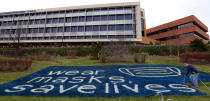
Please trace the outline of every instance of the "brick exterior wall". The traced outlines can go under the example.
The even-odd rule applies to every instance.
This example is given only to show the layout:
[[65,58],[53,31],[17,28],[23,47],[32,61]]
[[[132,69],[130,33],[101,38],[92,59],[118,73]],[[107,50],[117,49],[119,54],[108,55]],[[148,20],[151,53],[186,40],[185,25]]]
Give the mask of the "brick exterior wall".
[[[205,25],[198,19],[193,15],[191,16],[190,16],[177,20],[161,25],[160,25],[156,27],[151,28],[146,31],[147,34],[154,32],[160,31],[160,30],[173,27],[181,25],[186,23],[193,22],[200,26],[201,27],[199,27],[195,25],[190,26],[181,28],[179,29],[175,29],[164,32],[160,32],[160,33],[149,36],[147,37],[149,38],[157,40],[157,39],[164,38],[172,36],[181,35],[186,33],[195,32],[201,36],[209,40],[209,35],[205,32],[208,32],[208,27]],[[189,42],[197,38],[200,39],[201,39],[200,37],[196,36],[188,36],[190,37],[186,37],[178,39],[173,39],[164,41],[160,41],[161,44],[177,44],[177,42],[180,44],[184,44],[191,43]],[[207,43],[207,41],[203,40],[203,42]]]

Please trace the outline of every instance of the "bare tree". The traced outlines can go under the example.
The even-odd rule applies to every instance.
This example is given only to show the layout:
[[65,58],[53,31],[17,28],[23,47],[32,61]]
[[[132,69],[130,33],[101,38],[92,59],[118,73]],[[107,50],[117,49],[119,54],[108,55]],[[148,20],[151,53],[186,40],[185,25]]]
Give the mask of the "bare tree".
[[9,39],[13,42],[9,43],[14,46],[11,46],[15,48],[15,52],[11,52],[15,55],[14,56],[20,57],[23,56],[23,53],[20,49],[20,42],[21,34],[23,34],[22,31],[22,24],[19,22],[18,21],[15,25],[15,27],[14,25],[10,32]]
[[10,38],[13,42],[13,44],[17,51],[18,49],[19,51],[20,45],[20,40],[22,32],[22,26],[20,25],[23,25],[19,22],[17,22],[16,27],[15,29],[11,29],[13,30],[11,34],[10,32]]
[[117,41],[112,41],[105,46],[104,45],[103,51],[105,55],[112,58],[113,59],[115,60],[113,61],[119,61],[121,57],[122,58],[127,57],[127,56],[131,56],[131,54],[129,50],[129,46],[127,44],[124,39],[120,39]]

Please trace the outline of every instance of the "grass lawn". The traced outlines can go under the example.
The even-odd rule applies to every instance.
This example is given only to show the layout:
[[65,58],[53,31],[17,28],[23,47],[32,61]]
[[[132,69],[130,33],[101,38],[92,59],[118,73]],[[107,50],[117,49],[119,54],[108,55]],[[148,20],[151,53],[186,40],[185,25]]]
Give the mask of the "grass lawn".
[[[134,65],[134,63],[112,63],[102,64],[100,63],[96,60],[92,60],[87,57],[80,57],[76,59],[67,59],[64,57],[58,57],[54,59],[59,62],[56,63],[54,62],[34,61],[31,68],[28,70],[24,72],[6,73],[4,73],[0,72],[0,84],[3,84],[19,78],[30,74],[45,68],[49,66],[78,66],[97,65]],[[83,100],[88,101],[159,101],[160,96],[144,97],[119,97],[113,98],[95,97],[81,97],[83,98],[75,97],[46,97],[36,96],[32,97],[28,96],[0,96],[0,101],[85,101]],[[179,62],[179,58],[163,58],[153,57],[149,57],[146,62],[148,62],[145,64],[157,64],[176,65],[184,65],[180,63]],[[174,100],[172,101],[210,101],[210,95],[206,95],[208,96],[164,96],[165,99],[169,98]],[[210,66],[202,65],[195,65],[199,70],[210,73]],[[201,90],[201,92],[205,92],[209,94],[210,94],[206,88],[200,82],[199,87],[200,85],[199,90]],[[132,61],[132,58],[128,58],[124,60],[131,61]],[[210,86],[210,82],[209,83],[205,83],[209,88]]]

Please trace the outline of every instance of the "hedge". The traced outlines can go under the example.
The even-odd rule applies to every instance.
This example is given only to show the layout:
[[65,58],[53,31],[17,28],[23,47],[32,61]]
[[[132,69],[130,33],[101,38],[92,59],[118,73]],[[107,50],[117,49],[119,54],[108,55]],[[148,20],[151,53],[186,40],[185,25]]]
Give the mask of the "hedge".
[[185,45],[175,46],[177,45],[142,45],[140,46],[132,46],[131,49],[132,53],[138,53],[138,52],[143,53],[147,53],[150,55],[167,56],[172,55],[174,56],[177,56],[178,54],[178,50],[179,48],[179,53],[182,53],[190,51],[189,46]]
[[79,56],[85,56],[89,55],[90,51],[90,48],[78,47],[74,48],[21,48],[19,52],[16,51],[16,49],[8,48],[4,48],[6,49],[2,48],[0,50],[0,55],[5,56],[16,56],[16,54],[23,56],[33,54],[42,54],[40,53],[45,52],[48,54],[46,55],[55,56],[65,56],[69,55],[66,53],[70,50],[74,50],[76,51],[76,55]]
[[206,63],[210,63],[210,53],[206,52],[199,52],[201,53],[195,52],[197,53],[193,52],[188,52],[190,53],[186,53],[180,54],[179,58],[180,57],[182,62],[193,62]]

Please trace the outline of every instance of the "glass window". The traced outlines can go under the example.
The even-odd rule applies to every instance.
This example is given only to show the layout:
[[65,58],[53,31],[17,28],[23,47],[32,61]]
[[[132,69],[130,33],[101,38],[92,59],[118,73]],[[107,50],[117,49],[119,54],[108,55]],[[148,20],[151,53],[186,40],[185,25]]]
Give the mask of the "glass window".
[[125,16],[125,20],[131,20],[132,18],[132,14],[126,14]]
[[83,13],[85,12],[85,10],[81,10],[78,12]]
[[72,13],[72,10],[68,10],[70,11],[66,11],[66,13]]
[[93,35],[92,38],[94,39],[99,38],[99,35]]
[[101,11],[107,11],[109,9],[107,8],[101,8]]
[[46,28],[46,33],[51,33],[51,28]]
[[92,26],[86,26],[86,29],[85,27],[86,32],[91,31],[92,31]]
[[58,18],[54,18],[53,20],[52,18],[52,23],[58,23],[59,21],[59,19]]
[[117,15],[116,18],[116,20],[123,20],[124,19],[124,15]]
[[70,27],[68,26],[69,27],[65,27],[65,32],[70,32]]
[[101,25],[100,27],[100,31],[107,31],[107,25]]
[[41,20],[37,19],[35,20],[35,24],[39,24],[39,21]]
[[[12,25],[12,21],[9,21],[8,24],[10,27]],[[24,20],[23,23],[24,25]]]
[[4,34],[4,29],[1,29],[0,32],[2,34]]
[[93,9],[87,9],[87,12],[93,12]]
[[10,34],[10,29],[6,29],[4,33],[6,34]]
[[70,36],[64,36],[64,39],[70,39]]
[[52,19],[47,19],[47,24],[48,24],[52,23]]
[[116,30],[124,30],[124,25],[116,25]]
[[73,17],[72,20],[72,22],[78,22],[78,17]]
[[71,18],[69,16],[67,19],[66,17],[66,22],[71,22]]
[[102,15],[101,17],[101,21],[106,21],[108,18],[108,16],[106,15]]
[[85,36],[85,39],[91,39],[91,36]]
[[116,10],[123,10],[123,7],[117,7]]
[[60,11],[60,14],[65,14],[65,11]]
[[35,13],[31,13],[30,16],[35,16]]
[[25,19],[23,22],[23,25],[27,25],[28,23],[27,19],[26,21]]
[[71,32],[77,32],[77,28],[79,27],[76,26],[72,26],[71,28]]
[[26,33],[26,29],[21,29],[21,33],[24,34]]
[[92,19],[93,21],[92,16],[87,16],[86,19],[86,21],[92,21]]
[[45,24],[45,19],[41,19],[40,22],[40,24]]
[[44,33],[44,28],[39,28],[39,33]]
[[93,26],[93,31],[99,31],[99,26],[97,25],[95,26]]
[[84,22],[85,21],[85,17],[83,16],[81,17],[79,17],[79,22]]
[[114,8],[109,8],[109,11],[114,11],[116,9]]
[[109,20],[115,20],[116,18],[115,17],[117,16],[113,15],[109,15]]
[[96,8],[95,7],[94,12],[99,12],[100,10],[100,8]]
[[33,29],[33,33],[38,33],[38,28],[34,28],[36,29]]
[[33,32],[31,27],[29,30],[29,33],[32,33]]
[[0,34],[3,34],[4,29],[0,29]]
[[0,22],[0,27],[2,24],[2,22]]
[[73,13],[79,13],[79,10],[73,10]]
[[[29,23],[30,25],[33,24],[33,20],[30,20]],[[13,25],[16,25],[16,22],[14,20]]]
[[64,23],[64,18],[59,18],[59,23]]
[[132,30],[132,25],[130,23],[129,25],[125,25],[125,30]]
[[115,31],[115,25],[109,25],[108,28],[109,31]]
[[124,7],[124,10],[132,10],[132,7]]
[[62,39],[62,36],[57,36],[57,39]]
[[107,38],[107,35],[100,35],[101,40],[102,39]]
[[144,14],[142,10],[141,13],[141,17],[144,17]]
[[63,32],[63,27],[59,27],[58,30],[58,32]]
[[52,29],[52,33],[56,33],[57,32],[57,28],[55,27],[53,28]]
[[2,26],[5,26],[5,22],[2,22]]
[[78,32],[84,32],[84,26],[79,26],[78,28]]
[[100,21],[100,16],[93,16],[93,21]]

